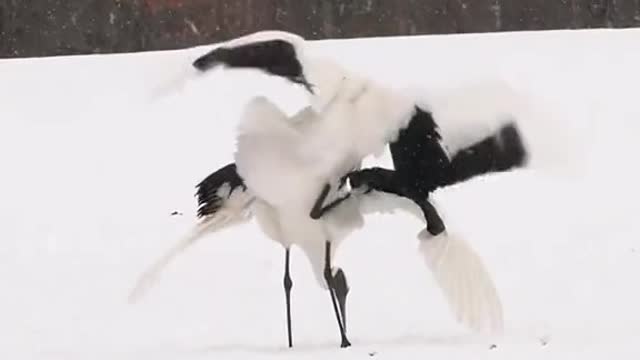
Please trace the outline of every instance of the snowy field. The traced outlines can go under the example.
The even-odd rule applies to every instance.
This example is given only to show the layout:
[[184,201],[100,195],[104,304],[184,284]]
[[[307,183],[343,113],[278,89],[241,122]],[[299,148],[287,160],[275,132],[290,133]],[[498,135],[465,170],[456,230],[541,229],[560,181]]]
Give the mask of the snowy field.
[[[464,235],[484,258],[500,292],[505,311],[505,334],[494,337],[474,335],[455,322],[416,250],[421,225],[408,215],[369,216],[366,227],[344,243],[335,262],[348,273],[352,289],[348,304],[350,348],[340,350],[336,322],[327,293],[317,287],[309,266],[298,250],[292,253],[294,350],[287,349],[282,279],[284,250],[265,238],[254,223],[209,236],[173,263],[147,297],[135,305],[127,304],[127,294],[142,271],[193,226],[195,211],[194,186],[209,173],[232,160],[234,132],[251,75],[216,73],[175,86],[193,60],[207,48],[151,53],[0,61],[0,359],[86,360],[91,359],[418,359],[638,359],[640,334],[640,235],[637,161],[639,130],[640,30],[606,30],[411,37],[316,42],[313,46],[391,84],[416,84],[433,93],[459,85],[480,84],[479,96],[489,91],[491,81],[505,81],[532,105],[525,117],[532,130],[536,169],[477,179],[436,194],[450,227]],[[254,90],[285,100],[300,94],[274,80],[261,78]]]

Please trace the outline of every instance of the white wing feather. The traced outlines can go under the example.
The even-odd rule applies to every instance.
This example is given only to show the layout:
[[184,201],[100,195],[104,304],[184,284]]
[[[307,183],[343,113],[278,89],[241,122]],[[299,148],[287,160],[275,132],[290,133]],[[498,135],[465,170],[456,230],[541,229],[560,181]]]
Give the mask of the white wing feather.
[[[423,258],[425,264],[430,271],[441,290],[456,320],[476,332],[483,332],[500,333],[504,326],[502,303],[491,276],[480,257],[465,239],[448,231],[435,237],[431,236],[425,229],[418,236],[419,244],[418,248]],[[411,200],[387,193],[373,191],[365,194],[359,193],[355,196],[360,204],[360,209],[363,215],[374,213],[384,213],[388,214],[403,211],[412,214],[419,220],[424,222],[424,218],[420,209]]]
[[432,273],[436,282],[439,286],[457,320],[477,332],[483,332],[498,333],[502,332],[504,325],[502,304],[498,293],[492,279],[481,258],[464,239],[454,234],[446,232],[435,237],[431,237],[426,231],[419,235],[420,240],[419,249],[427,266]]
[[179,255],[206,235],[249,221],[253,215],[249,209],[255,199],[246,192],[234,192],[234,196],[226,201],[222,208],[213,215],[207,217],[196,225],[189,233],[166,252],[143,273],[137,282],[130,294],[128,299],[129,303],[134,303],[141,299],[158,280],[163,270]]

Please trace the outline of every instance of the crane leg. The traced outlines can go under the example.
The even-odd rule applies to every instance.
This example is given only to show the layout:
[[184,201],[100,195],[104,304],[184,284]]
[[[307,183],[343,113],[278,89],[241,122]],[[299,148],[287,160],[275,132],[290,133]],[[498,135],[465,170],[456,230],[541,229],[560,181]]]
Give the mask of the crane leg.
[[347,338],[341,317],[337,299],[336,298],[334,279],[331,272],[331,243],[327,240],[325,251],[325,260],[324,277],[327,282],[333,306],[340,332],[341,338],[341,348],[345,348],[351,346],[351,344]]
[[287,247],[285,255],[285,270],[283,283],[284,285],[286,301],[286,314],[287,326],[288,344],[289,348],[293,348],[292,335],[291,307],[291,290],[293,285],[292,281],[290,277],[289,269],[290,259],[290,249]]
[[338,269],[333,277],[333,281],[335,294],[338,302],[343,328],[346,335],[347,332],[346,301],[349,290],[349,288],[346,277],[342,269]]
[[324,214],[334,208],[342,202],[350,197],[350,193],[348,193],[342,197],[339,198],[326,205],[323,204],[331,189],[331,184],[326,184],[316,200],[311,210],[309,215],[312,219],[317,220],[321,218]]

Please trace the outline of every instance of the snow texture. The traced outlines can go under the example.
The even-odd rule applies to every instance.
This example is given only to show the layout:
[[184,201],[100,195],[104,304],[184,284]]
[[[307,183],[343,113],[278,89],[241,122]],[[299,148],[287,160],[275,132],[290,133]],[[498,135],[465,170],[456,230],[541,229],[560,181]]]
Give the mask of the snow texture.
[[[192,229],[195,219],[194,186],[212,171],[232,161],[237,120],[250,96],[264,94],[293,114],[305,105],[302,90],[267,76],[218,72],[196,77],[187,67],[205,48],[135,54],[4,60],[0,63],[0,167],[0,281],[4,289],[0,301],[0,359],[328,359],[374,358],[379,359],[511,359],[600,358],[637,359],[640,353],[635,343],[640,332],[640,292],[635,284],[640,267],[637,184],[640,177],[635,165],[640,114],[637,99],[640,30],[588,30],[364,39],[313,42],[313,47],[391,85],[417,85],[433,96],[462,85],[478,84],[478,96],[486,96],[500,82],[513,89],[528,142],[536,155],[532,169],[485,177],[436,193],[450,229],[471,243],[492,275],[504,309],[505,331],[499,338],[474,335],[457,324],[417,248],[416,234],[424,225],[409,214],[368,215],[366,227],[349,237],[336,255],[336,263],[350,276],[349,335],[354,347],[339,350],[339,336],[328,295],[314,282],[312,271],[298,250],[292,252],[294,350],[287,349],[283,282],[284,252],[279,244],[266,240],[253,222],[213,234],[186,251],[172,263],[151,293],[133,306],[126,297],[142,271]],[[390,166],[389,158],[366,160],[364,165]],[[248,85],[256,92],[244,93]]]

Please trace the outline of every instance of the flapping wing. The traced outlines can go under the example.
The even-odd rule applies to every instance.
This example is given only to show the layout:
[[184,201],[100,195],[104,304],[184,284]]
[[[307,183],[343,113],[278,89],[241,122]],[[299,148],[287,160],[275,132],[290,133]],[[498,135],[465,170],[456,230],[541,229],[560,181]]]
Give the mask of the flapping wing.
[[129,302],[133,303],[139,300],[157,281],[163,270],[180,254],[206,235],[247,221],[252,217],[251,206],[254,198],[248,191],[243,181],[237,173],[233,163],[221,168],[210,175],[197,185],[197,198],[199,207],[197,216],[200,220],[189,233],[172,247],[161,257],[152,264],[140,277],[129,296]]
[[454,155],[451,160],[451,175],[440,186],[447,186],[468,180],[474,177],[486,174],[507,171],[519,168],[526,166],[529,155],[525,144],[515,123],[508,123],[500,128],[497,132],[476,143],[461,150]]

